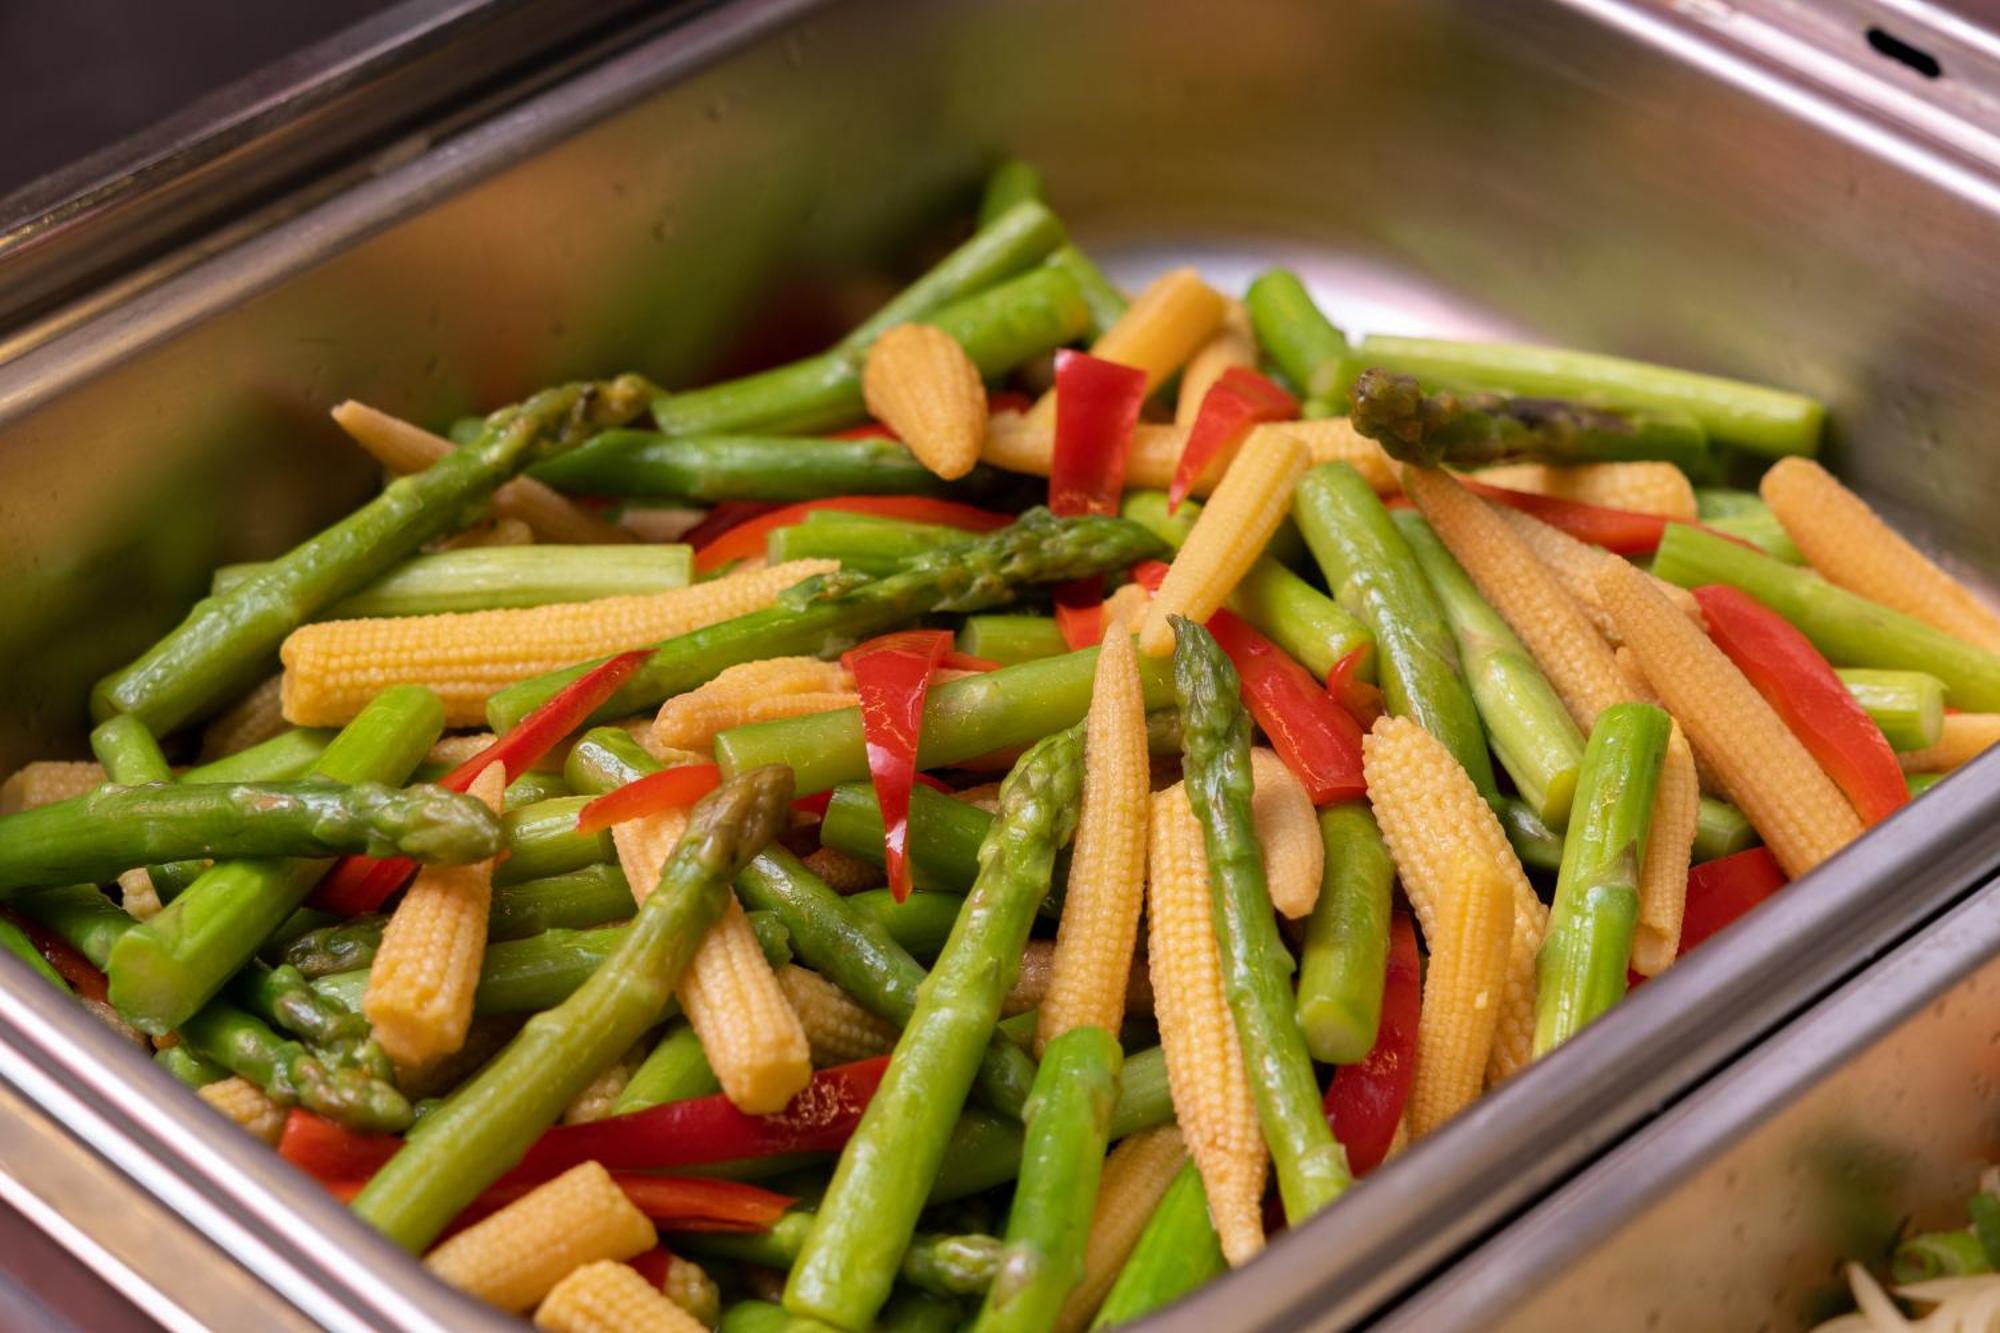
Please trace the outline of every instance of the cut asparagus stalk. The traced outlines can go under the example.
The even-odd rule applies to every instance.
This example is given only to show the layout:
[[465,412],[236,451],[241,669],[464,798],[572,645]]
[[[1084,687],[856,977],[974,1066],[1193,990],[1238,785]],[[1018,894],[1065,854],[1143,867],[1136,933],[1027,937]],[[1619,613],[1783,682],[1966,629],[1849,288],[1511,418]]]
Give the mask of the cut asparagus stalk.
[[1337,401],[1344,388],[1343,379],[1349,348],[1346,338],[1319,310],[1301,281],[1289,270],[1271,269],[1254,279],[1244,300],[1258,341],[1277,368],[1307,400]]
[[1331,1064],[1352,1064],[1364,1059],[1376,1043],[1387,964],[1388,935],[1395,866],[1367,803],[1354,800],[1320,811],[1319,824],[1325,852],[1322,887],[1308,921],[1301,955],[1296,1007],[1300,1027],[1314,1059]]
[[[691,578],[690,548],[678,544],[636,545],[472,547],[412,556],[355,594],[318,613],[316,620],[422,615],[524,607],[657,592],[684,586]],[[224,565],[213,575],[212,594],[223,594],[264,572],[265,564]]]
[[901,442],[883,439],[820,439],[778,435],[670,435],[622,429],[601,435],[586,447],[534,468],[535,477],[565,492],[706,505],[729,500],[792,502],[838,495],[971,495],[991,487],[997,477],[991,469],[979,468],[954,483],[946,483],[919,462]]
[[967,616],[958,633],[956,645],[958,651],[1005,666],[1064,654],[1071,651],[1056,622],[1051,617],[1040,615],[996,613]]
[[1937,742],[1943,726],[1945,686],[1936,677],[1923,672],[1847,668],[1836,671],[1842,682],[1880,728],[1894,749],[1901,751],[1919,750]]

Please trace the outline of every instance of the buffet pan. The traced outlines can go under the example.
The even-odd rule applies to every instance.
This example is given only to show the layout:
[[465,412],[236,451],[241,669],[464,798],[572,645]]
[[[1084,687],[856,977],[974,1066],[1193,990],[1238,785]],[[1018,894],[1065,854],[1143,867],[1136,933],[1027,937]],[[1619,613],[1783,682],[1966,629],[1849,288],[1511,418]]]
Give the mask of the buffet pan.
[[1663,1328],[1800,1329],[1849,1307],[1843,1262],[1881,1263],[1900,1233],[1963,1225],[1965,1204],[2000,1147],[2000,882],[1995,882],[1830,996],[1548,1198],[1379,1325],[1385,1330],[1528,1330],[1583,1327],[1609,1332]]
[[[327,406],[350,395],[428,423],[507,401],[550,381],[633,367],[674,386],[713,372],[759,327],[767,354],[812,346],[924,259],[1002,151],[1035,160],[1078,237],[1128,284],[1184,260],[1228,284],[1273,261],[1292,265],[1350,329],[1528,337],[1626,353],[1812,391],[1832,406],[1831,456],[1855,485],[1978,582],[2000,573],[1990,516],[2000,457],[1987,440],[2000,403],[2000,270],[1992,262],[2000,182],[1975,93],[1906,64],[1856,65],[1777,20],[1739,23],[1739,10],[1584,0],[1357,0],[1216,7],[1190,0],[745,1],[675,12],[662,32],[48,337],[25,336],[0,375],[0,762],[82,751],[83,686],[169,626],[220,562],[268,557],[367,493],[371,471],[326,421]],[[1377,1175],[1260,1261],[1161,1317],[1164,1327],[1329,1327],[1358,1321],[1525,1207],[1816,997],[1959,900],[2000,862],[2000,754],[1973,765]],[[131,1242],[104,1263],[182,1311],[210,1290],[191,1256],[220,1254],[310,1318],[337,1327],[476,1327],[492,1319],[442,1288],[8,960],[0,958],[0,1074],[104,1180],[128,1179],[197,1234],[171,1261]],[[84,1206],[52,1185],[55,1212]],[[108,1226],[78,1240],[111,1249]]]

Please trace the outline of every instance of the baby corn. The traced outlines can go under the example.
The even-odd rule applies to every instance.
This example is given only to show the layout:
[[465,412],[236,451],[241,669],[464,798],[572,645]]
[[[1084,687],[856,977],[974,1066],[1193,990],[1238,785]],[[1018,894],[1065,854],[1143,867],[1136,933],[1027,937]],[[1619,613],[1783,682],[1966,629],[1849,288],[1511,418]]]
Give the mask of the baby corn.
[[1686,899],[1686,880],[1699,816],[1701,792],[1691,747],[1678,722],[1672,724],[1655,797],[1639,877],[1638,917],[1631,955],[1631,968],[1643,976],[1655,976],[1672,963],[1678,952]]
[[[493,862],[468,865],[424,867],[408,889],[385,929],[371,968],[362,1008],[383,1051],[401,1068],[418,1068],[457,1051],[468,1032],[486,941]],[[505,769],[491,763],[476,777],[468,792],[499,814],[504,801]]]
[[580,1164],[435,1247],[423,1263],[442,1280],[505,1311],[518,1312],[535,1307],[568,1273],[597,1260],[625,1260],[655,1246],[655,1226],[626,1196],[603,1166],[593,1161]]
[[638,1271],[621,1261],[601,1260],[577,1267],[553,1287],[535,1311],[534,1326],[548,1333],[700,1333],[708,1327],[652,1286]]
[[1167,617],[1178,614],[1202,622],[1221,606],[1290,512],[1292,492],[1312,461],[1305,445],[1283,431],[1256,431],[1242,446],[1180,548],[1153,599],[1139,633],[1140,650],[1155,658],[1172,652],[1174,637]]
[[1560,466],[1532,463],[1507,465],[1479,470],[1472,479],[1494,486],[1684,521],[1695,521],[1698,510],[1692,484],[1677,466],[1664,462],[1617,462]]
[[2000,616],[1883,521],[1865,503],[1813,460],[1794,456],[1781,460],[1765,474],[1759,492],[1812,567],[1837,586],[1910,615],[1991,652],[2000,652]]
[[737,574],[664,592],[537,607],[411,617],[362,619],[307,625],[292,633],[282,646],[284,713],[294,725],[344,725],[384,688],[405,683],[429,686],[445,701],[447,727],[482,726],[486,699],[502,687],[597,656],[635,649],[770,605],[780,593],[800,580],[838,568],[835,561],[808,560]]
[[1181,784],[1152,796],[1148,884],[1149,961],[1175,1117],[1202,1178],[1222,1250],[1232,1266],[1240,1266],[1261,1251],[1264,1241],[1261,1204],[1268,1158],[1237,1032],[1223,990],[1202,832]]
[[0,784],[0,814],[12,814],[87,794],[108,779],[103,766],[93,761],[34,761],[18,770]]
[[[1131,303],[1123,315],[1095,341],[1090,350],[1093,356],[1142,370],[1146,376],[1145,392],[1150,395],[1221,328],[1227,314],[1227,301],[1202,280],[1196,269],[1184,267],[1166,272],[1146,287]],[[1054,392],[1043,396],[1029,415],[1039,422],[1051,426],[1054,419]]]
[[1168,1187],[1188,1157],[1180,1129],[1172,1124],[1134,1134],[1120,1142],[1106,1158],[1085,1249],[1083,1278],[1065,1302],[1054,1328],[1056,1333],[1077,1333],[1087,1325],[1106,1295]]
[[837,663],[797,655],[731,665],[701,687],[665,701],[655,718],[651,738],[652,745],[694,751],[708,751],[717,733],[749,723],[853,707],[858,703],[851,675]]
[[200,1087],[196,1093],[202,1100],[267,1145],[277,1145],[288,1113],[256,1085],[241,1077],[232,1076]]
[[1318,897],[1324,867],[1325,849],[1311,797],[1299,780],[1273,750],[1259,746],[1251,752],[1254,787],[1253,817],[1263,852],[1267,882],[1273,906],[1286,918],[1297,919],[1309,915]]
[[1226,371],[1233,368],[1256,369],[1259,349],[1248,327],[1247,315],[1238,302],[1226,302],[1223,324],[1190,358],[1182,373],[1176,403],[1175,424],[1183,428],[1191,427],[1199,413],[1201,403],[1207,392]]
[[889,1052],[894,1046],[900,1030],[856,1003],[839,987],[817,973],[788,963],[776,973],[783,994],[797,1016],[808,1041],[813,1065],[823,1067],[869,1058]]
[[1456,858],[1464,852],[1493,866],[1512,891],[1513,917],[1505,976],[1498,990],[1499,1014],[1486,1067],[1488,1082],[1497,1082],[1527,1064],[1531,1056],[1535,1024],[1536,958],[1547,923],[1547,910],[1534,892],[1495,815],[1447,749],[1413,720],[1384,716],[1364,739],[1364,768],[1371,804],[1427,942],[1451,936],[1444,908],[1460,873]]
[[1438,934],[1427,934],[1431,962],[1425,972],[1417,1042],[1417,1054],[1407,1114],[1412,1135],[1420,1139],[1478,1098],[1494,1043],[1515,930],[1515,897],[1503,869],[1462,845],[1446,858],[1447,882],[1424,890],[1433,900]]
[[1753,823],[1789,876],[1796,880],[1859,835],[1863,828],[1851,805],[1743,674],[1637,570],[1622,563],[1599,574],[1598,589],[1643,671],[1696,747],[1706,756],[1730,798]]
[[1931,745],[1918,750],[1899,753],[1898,759],[1905,772],[1916,773],[1947,772],[1970,761],[1992,745],[2000,742],[2000,714],[1947,713],[1943,720],[1939,739]]
[[[1564,591],[1577,601],[1598,631],[1611,643],[1619,643],[1618,630],[1602,603],[1595,584],[1596,575],[1610,562],[1622,562],[1622,557],[1580,540],[1528,514],[1499,506],[1496,511],[1544,565]],[[1697,625],[1701,623],[1699,610],[1690,591],[1655,578],[1655,586]]]
[[905,324],[890,328],[868,348],[861,379],[868,411],[892,429],[922,464],[942,479],[964,477],[978,460],[986,421],[987,396],[978,368],[953,336],[931,325]]
[[804,864],[837,893],[847,894],[882,886],[885,874],[881,868],[834,848],[822,846],[802,858]]
[[203,762],[235,754],[277,736],[287,729],[281,704],[283,678],[281,674],[269,677],[209,724],[203,732],[200,756]]
[[1150,774],[1142,683],[1132,642],[1124,633],[1107,634],[1097,660],[1085,738],[1085,773],[1065,900],[1037,1029],[1037,1050],[1073,1026],[1097,1026],[1115,1034],[1121,1026],[1144,893]]

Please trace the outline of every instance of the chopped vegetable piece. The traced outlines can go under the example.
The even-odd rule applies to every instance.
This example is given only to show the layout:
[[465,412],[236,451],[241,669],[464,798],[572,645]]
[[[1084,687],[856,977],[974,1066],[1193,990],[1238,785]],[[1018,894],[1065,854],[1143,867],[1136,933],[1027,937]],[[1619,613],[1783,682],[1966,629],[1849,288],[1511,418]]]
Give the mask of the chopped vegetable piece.
[[1225,370],[1204,395],[1168,491],[1169,514],[1187,497],[1193,483],[1219,454],[1235,449],[1259,422],[1288,420],[1298,415],[1298,401],[1272,382],[1249,368],[1233,367]]
[[1485,498],[1530,515],[1582,541],[1620,555],[1644,555],[1656,550],[1669,520],[1659,516],[1603,506],[1560,497],[1504,488],[1476,476],[1460,479],[1467,488]]
[[712,764],[691,764],[648,773],[593,800],[580,811],[577,818],[576,831],[584,835],[594,834],[624,822],[668,811],[685,810],[713,790],[721,780],[719,770]]
[[[1134,428],[1148,385],[1144,372],[1087,354],[1065,351],[1057,356],[1055,399],[1055,440],[1049,480],[1049,508],[1059,516],[1117,513]],[[1072,650],[1096,644],[1101,636],[1102,577],[1060,586],[1056,592],[1056,620]]]
[[1689,870],[1685,912],[1680,941],[1682,955],[1745,914],[1788,882],[1787,876],[1767,848],[1756,847],[1694,866]]
[[907,854],[909,794],[914,779],[925,702],[932,675],[950,647],[951,637],[947,631],[906,631],[873,640],[843,655],[842,665],[852,674],[858,694],[872,782],[885,824],[885,862],[891,892],[899,902],[907,898],[912,888]]
[[1414,928],[1408,914],[1400,911],[1388,915],[1386,966],[1376,1003],[1380,1017],[1372,1045],[1358,1062],[1344,1062],[1328,1085],[1323,1107],[1336,1138],[1347,1148],[1356,1177],[1364,1177],[1385,1159],[1403,1119],[1417,1065],[1422,993],[1422,974]]

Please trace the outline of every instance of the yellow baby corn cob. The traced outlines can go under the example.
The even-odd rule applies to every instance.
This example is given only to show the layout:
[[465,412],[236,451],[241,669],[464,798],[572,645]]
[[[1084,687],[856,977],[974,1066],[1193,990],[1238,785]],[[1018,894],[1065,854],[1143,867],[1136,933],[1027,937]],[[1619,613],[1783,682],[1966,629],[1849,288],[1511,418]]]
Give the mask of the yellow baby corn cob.
[[0,784],[0,814],[15,813],[87,794],[106,781],[107,776],[102,766],[94,761],[34,761],[22,767]]
[[282,1133],[287,1114],[286,1110],[270,1099],[261,1088],[241,1077],[232,1076],[200,1087],[196,1093],[202,1100],[267,1145],[275,1146]]
[[707,751],[717,733],[748,723],[854,707],[857,701],[851,675],[838,663],[795,655],[733,665],[699,688],[666,700],[655,719],[652,736],[654,745],[697,751]]
[[1124,630],[1126,637],[1135,634],[1142,623],[1151,601],[1151,593],[1141,584],[1134,582],[1121,585],[1104,601],[1103,623],[1107,631],[1114,626]]
[[1919,750],[1900,753],[1898,759],[1905,772],[1915,773],[1948,772],[1970,761],[1995,743],[2000,743],[2000,714],[1946,713],[1938,740],[1931,745]]
[[884,870],[836,848],[822,846],[802,858],[804,864],[837,893],[846,894],[881,886],[884,881]]
[[603,1070],[574,1098],[561,1114],[561,1124],[589,1123],[607,1118],[645,1055],[645,1046],[641,1043],[628,1050],[615,1062]]
[[294,725],[342,725],[383,689],[401,683],[427,684],[444,699],[448,727],[483,724],[486,698],[508,684],[598,656],[649,646],[663,639],[766,607],[797,581],[838,568],[835,561],[809,559],[657,593],[534,607],[412,617],[355,619],[306,625],[289,636],[282,648],[284,713]]
[[[517,477],[494,491],[493,512],[521,520],[546,542],[568,544],[612,544],[628,542],[633,538],[617,526],[595,517],[543,483],[528,477]],[[421,472],[455,448],[451,441],[360,402],[347,400],[333,408],[331,415],[345,433],[393,473]]]
[[1345,416],[1274,423],[1257,429],[1282,431],[1303,441],[1310,451],[1313,465],[1338,461],[1351,465],[1378,494],[1392,494],[1400,489],[1400,477],[1395,463],[1376,441],[1360,434]]
[[1622,564],[1605,569],[1598,577],[1599,590],[1638,662],[1694,746],[1705,755],[1732,800],[1756,828],[1788,875],[1796,880],[1859,835],[1863,828],[1851,805],[1743,674],[1636,569]]
[[1414,1071],[1407,1114],[1411,1135],[1422,1138],[1478,1098],[1492,1050],[1509,969],[1515,914],[1512,889],[1502,869],[1461,843],[1445,856],[1446,883],[1425,888],[1435,899],[1433,910],[1439,929],[1436,935],[1425,932],[1430,958],[1425,972]]
[[[426,1065],[459,1049],[468,1031],[485,946],[491,895],[492,861],[468,865],[424,867],[412,882],[385,929],[371,968],[362,1007],[379,1044],[394,1063],[407,1069]],[[505,768],[491,763],[475,779],[467,791],[498,813],[504,802]]]
[[678,1255],[670,1255],[661,1292],[672,1302],[690,1315],[703,1327],[712,1327],[719,1321],[721,1310],[721,1293],[718,1285],[698,1263]]
[[[1615,644],[1619,641],[1617,629],[1603,605],[1595,584],[1596,575],[1610,562],[1622,562],[1622,558],[1598,546],[1586,543],[1528,514],[1502,506],[1494,506],[1499,514],[1542,562],[1566,592],[1576,600],[1602,635]],[[1689,590],[1654,578],[1654,585],[1696,624],[1702,623],[1698,606]]]
[[1000,784],[996,782],[989,782],[961,789],[954,793],[954,798],[989,813],[996,813],[998,806],[998,796]]
[[1324,844],[1310,794],[1274,751],[1261,746],[1252,749],[1253,793],[1253,820],[1263,851],[1266,876],[1273,905],[1286,918],[1299,919],[1310,913],[1318,895],[1324,867]]
[[[1221,327],[1227,313],[1226,299],[1207,285],[1193,267],[1180,267],[1159,276],[1134,299],[1121,317],[1095,341],[1090,350],[1093,356],[1142,370],[1146,376],[1145,392],[1149,395],[1177,370]],[[1043,425],[1053,425],[1055,408],[1053,390],[1037,403],[1028,415]]]
[[1115,1034],[1121,1026],[1144,893],[1150,774],[1143,693],[1136,653],[1127,634],[1115,632],[1106,635],[1097,660],[1085,739],[1085,775],[1066,894],[1036,1035],[1038,1054],[1053,1038],[1077,1026],[1095,1026]]
[[886,330],[868,349],[861,378],[868,411],[892,429],[924,466],[943,479],[963,477],[978,460],[987,417],[987,395],[977,366],[953,336],[931,325],[905,324]]
[[1054,1326],[1054,1333],[1077,1333],[1086,1326],[1105,1297],[1175,1175],[1186,1161],[1187,1153],[1179,1127],[1169,1124],[1135,1134],[1121,1141],[1106,1158],[1085,1249],[1083,1279],[1066,1300]]
[[622,1261],[653,1247],[657,1240],[653,1223],[633,1205],[602,1165],[593,1161],[578,1165],[435,1247],[423,1262],[436,1276],[465,1292],[512,1313],[531,1309],[574,1269],[599,1260]]
[[1236,1267],[1254,1258],[1264,1245],[1261,1204],[1268,1156],[1250,1089],[1241,1046],[1223,991],[1202,833],[1180,783],[1152,796],[1148,886],[1149,958],[1156,1010],[1176,1118],[1202,1178],[1224,1256]]
[[618,516],[618,526],[633,537],[648,543],[678,543],[706,517],[707,511],[699,508],[667,505],[641,505],[628,503]]
[[200,757],[204,762],[234,754],[275,737],[287,729],[281,706],[282,674],[267,678],[207,725],[203,732]]
[[[998,412],[989,418],[981,452],[982,461],[1004,470],[1045,477],[1050,473],[1054,444],[1053,423],[1035,420],[1030,413]],[[1126,484],[1130,487],[1164,488],[1169,484],[1188,434],[1179,426],[1142,422],[1136,426],[1127,463]],[[1193,493],[1206,494],[1209,487],[1198,482]]]
[[2000,616],[1877,516],[1870,507],[1815,461],[1797,456],[1781,460],[1764,475],[1759,492],[1813,568],[1840,587],[1903,612],[1991,652],[2000,652]]
[[1684,521],[1695,521],[1698,510],[1692,485],[1678,466],[1663,462],[1616,462],[1560,466],[1530,463],[1499,466],[1478,471],[1473,479],[1490,485]]
[[1372,806],[1426,940],[1444,939],[1449,934],[1442,903],[1453,887],[1459,849],[1492,865],[1511,888],[1514,910],[1508,963],[1487,1072],[1488,1082],[1499,1082],[1531,1059],[1536,991],[1535,959],[1547,925],[1547,910],[1534,892],[1496,817],[1448,750],[1419,725],[1405,718],[1383,717],[1364,739],[1364,770]]
[[1678,952],[1686,897],[1686,881],[1699,814],[1700,788],[1691,747],[1679,723],[1673,722],[1655,797],[1639,879],[1639,913],[1631,954],[1631,968],[1643,976],[1655,976],[1672,963]]
[[1283,431],[1256,431],[1241,447],[1172,562],[1155,595],[1139,633],[1140,650],[1155,658],[1172,652],[1174,638],[1168,615],[1182,615],[1203,622],[1225,601],[1290,511],[1292,494],[1311,462],[1306,445]]
[[128,914],[138,921],[148,921],[159,912],[163,906],[148,871],[142,867],[136,867],[120,874],[117,881],[120,889],[120,903]]
[[651,1285],[636,1269],[621,1261],[601,1260],[575,1268],[551,1289],[534,1313],[534,1326],[548,1333],[703,1333],[709,1327]]
[[895,1045],[900,1030],[857,1004],[838,986],[817,973],[788,963],[777,971],[777,979],[788,1003],[797,1015],[809,1045],[812,1063],[819,1068],[887,1054]]
[[1407,493],[1489,602],[1521,639],[1586,735],[1599,712],[1627,697],[1611,648],[1586,617],[1580,605],[1568,595],[1500,511],[1439,470],[1405,468],[1404,485]]
[[1207,392],[1226,371],[1233,368],[1255,369],[1259,350],[1249,326],[1247,313],[1239,301],[1225,301],[1225,313],[1222,325],[1189,359],[1182,372],[1174,420],[1177,426],[1192,427]]

